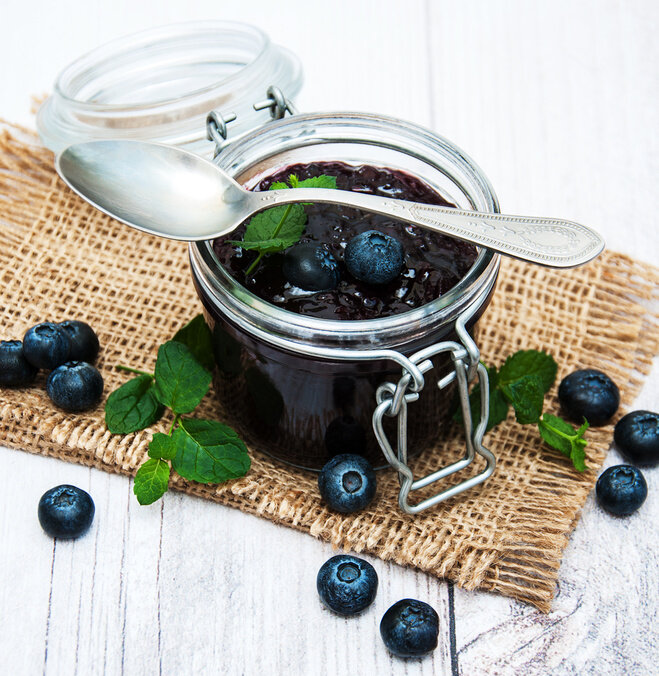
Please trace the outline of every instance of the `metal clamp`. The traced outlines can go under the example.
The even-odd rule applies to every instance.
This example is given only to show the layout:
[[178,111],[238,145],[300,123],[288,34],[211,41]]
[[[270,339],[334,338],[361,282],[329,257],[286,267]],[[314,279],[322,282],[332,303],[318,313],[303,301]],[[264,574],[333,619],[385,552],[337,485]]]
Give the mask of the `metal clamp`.
[[[483,482],[493,473],[496,463],[495,456],[481,444],[488,420],[489,404],[488,370],[479,362],[480,355],[477,347],[466,328],[469,315],[462,315],[456,323],[456,331],[461,342],[446,341],[433,345],[414,354],[409,359],[423,375],[433,368],[431,358],[441,353],[450,353],[454,369],[436,384],[441,390],[457,379],[461,410],[464,423],[466,450],[463,458],[420,479],[414,480],[413,473],[407,463],[407,405],[419,399],[420,390],[411,373],[405,369],[397,384],[386,382],[379,387],[376,394],[377,404],[373,417],[373,428],[380,447],[388,462],[398,471],[400,486],[398,503],[401,510],[412,515],[418,513]],[[479,474],[441,491],[415,505],[409,504],[409,494],[466,468],[473,462],[476,453],[486,460],[486,467]],[[480,387],[480,422],[474,430],[469,400],[469,383],[477,374]],[[397,417],[397,451],[394,450],[383,428],[383,417]]]
[[272,120],[282,119],[288,112],[291,116],[297,114],[297,110],[294,106],[291,101],[287,99],[279,88],[274,86],[269,86],[266,93],[268,98],[266,100],[253,104],[254,111],[257,111],[269,108]]
[[[207,114],[206,122],[207,138],[215,144],[214,159],[228,143],[228,134],[227,125],[237,119],[237,115],[233,112],[223,114],[217,110],[212,110]],[[283,118],[286,114],[295,115],[297,110],[289,99],[287,99],[278,87],[269,86],[266,93],[268,98],[252,105],[255,111],[269,109],[272,121]],[[235,141],[250,132],[248,131],[233,138],[231,142]]]

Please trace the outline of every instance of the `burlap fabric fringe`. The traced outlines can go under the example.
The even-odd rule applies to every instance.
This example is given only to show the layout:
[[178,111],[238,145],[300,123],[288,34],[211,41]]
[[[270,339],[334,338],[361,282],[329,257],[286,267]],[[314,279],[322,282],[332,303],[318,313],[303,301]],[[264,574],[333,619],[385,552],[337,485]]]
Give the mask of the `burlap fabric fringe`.
[[[406,516],[396,508],[397,481],[392,471],[380,473],[377,498],[370,509],[349,517],[331,513],[319,501],[315,476],[273,462],[252,446],[253,467],[246,477],[220,486],[205,486],[175,479],[172,487],[291,526],[346,550],[363,551],[452,580],[464,588],[493,590],[549,610],[562,554],[586,497],[594,483],[612,435],[612,426],[589,431],[588,463],[591,471],[579,475],[563,457],[542,445],[535,430],[509,421],[490,433],[485,441],[498,457],[497,471],[487,483],[420,516]],[[112,365],[125,364],[148,369],[154,364],[157,347],[200,310],[188,269],[185,244],[145,236],[116,223],[84,203],[60,182],[52,167],[52,155],[28,137],[18,140],[16,128],[0,134],[0,266],[1,276],[0,340],[17,337],[38,321],[80,318],[96,328],[102,347],[99,364],[109,393],[127,378]],[[546,349],[560,364],[559,378],[577,367],[597,367],[609,373],[622,389],[623,407],[631,404],[659,346],[657,309],[659,270],[618,254],[608,253],[593,264],[574,271],[557,272],[506,260],[494,300],[482,322],[480,341],[485,362],[500,363],[505,356],[521,348]],[[22,390],[0,390],[0,444],[132,476],[146,454],[149,432],[113,437],[105,428],[102,409],[70,416],[54,408],[40,386]],[[461,452],[458,430],[455,439],[414,462],[417,477],[425,472]],[[200,415],[223,417],[211,394],[204,401]],[[557,411],[555,391],[547,399],[548,410]]]

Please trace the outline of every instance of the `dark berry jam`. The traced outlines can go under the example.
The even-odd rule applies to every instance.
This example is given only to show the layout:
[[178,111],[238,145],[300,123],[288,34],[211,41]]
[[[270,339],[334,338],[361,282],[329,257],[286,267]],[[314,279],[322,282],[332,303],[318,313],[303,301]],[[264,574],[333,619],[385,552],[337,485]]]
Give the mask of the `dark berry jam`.
[[[477,248],[473,245],[387,217],[344,206],[327,204],[305,205],[308,220],[301,241],[324,244],[339,263],[341,279],[337,290],[318,292],[305,292],[289,284],[282,273],[283,254],[275,254],[265,257],[252,276],[246,277],[245,273],[258,254],[243,250],[231,244],[229,240],[242,240],[246,223],[228,236],[214,241],[214,250],[220,262],[234,278],[262,299],[290,311],[327,319],[363,320],[394,315],[424,305],[449,291],[469,271],[477,256]],[[301,180],[324,174],[336,177],[339,189],[444,206],[455,207],[419,179],[399,171],[368,166],[352,166],[338,162],[317,162],[290,166],[262,180],[254,189],[258,191],[268,190],[274,182],[287,182],[291,173]],[[369,230],[376,230],[394,236],[403,246],[406,261],[397,280],[382,286],[369,285],[352,278],[343,262],[343,252],[350,238]]]

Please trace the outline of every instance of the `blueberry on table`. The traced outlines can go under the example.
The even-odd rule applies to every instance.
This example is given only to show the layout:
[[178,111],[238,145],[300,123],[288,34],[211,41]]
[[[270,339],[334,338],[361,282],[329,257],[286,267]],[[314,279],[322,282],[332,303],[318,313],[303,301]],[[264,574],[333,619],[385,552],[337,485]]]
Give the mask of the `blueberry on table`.
[[359,613],[369,606],[373,601],[377,593],[378,581],[377,573],[371,564],[357,557],[349,555],[338,555],[331,558],[321,566],[317,576],[317,589],[322,602],[333,611],[342,615],[349,616]]
[[26,360],[23,350],[23,343],[18,340],[11,340],[9,341],[0,341],[0,387],[21,387],[31,384],[35,379],[38,369]]
[[647,485],[643,474],[635,467],[628,465],[617,465],[609,468],[601,474],[596,483],[596,496],[601,507],[612,514],[619,515],[627,515],[636,511],[643,503],[647,496]]
[[614,440],[621,453],[627,458],[636,464],[644,466],[653,466],[659,464],[659,414],[644,410],[640,410],[629,413],[619,420],[615,427],[614,434]]
[[371,229],[354,237],[347,244],[344,255],[344,261],[348,270],[353,277],[367,284],[380,285],[389,283],[396,279],[401,272],[404,262],[404,252],[401,243],[392,236]]
[[323,246],[312,243],[302,243],[288,249],[284,255],[282,269],[284,276],[292,285],[308,291],[326,291],[334,289],[338,286],[340,275],[337,262],[330,252]]
[[46,383],[46,392],[55,405],[67,411],[76,412],[88,410],[96,406],[101,400],[104,385],[102,376],[94,366],[85,362],[72,361],[62,365],[51,372]]
[[558,391],[558,398],[567,416],[577,423],[582,423],[585,418],[591,426],[601,426],[606,424],[616,412],[620,403],[620,395],[617,385],[605,374],[595,369],[584,369],[573,372],[561,381]]
[[60,485],[49,490],[41,497],[38,507],[38,519],[45,532],[52,537],[63,538],[75,538],[86,532],[92,523],[95,511],[94,503],[91,497],[86,491],[71,485]]
[[34,326],[27,331],[23,339],[23,349],[25,357],[29,362],[38,368],[53,369],[68,361],[71,345],[70,337],[60,325],[50,322],[44,322]]
[[435,610],[427,603],[413,599],[403,599],[390,607],[386,612],[381,620],[380,629],[381,636],[387,648],[394,654],[400,657],[419,657],[432,651],[437,647],[439,630],[439,618]]
[[367,506],[374,497],[376,489],[376,479],[374,470],[368,460],[361,456],[350,454],[342,454],[336,456],[326,463],[320,472],[318,479],[318,485],[321,496],[330,509],[343,513],[348,513],[360,510]]
[[73,361],[81,361],[93,363],[97,356],[99,351],[99,340],[93,329],[87,323],[77,320],[65,320],[58,325],[63,329],[70,339],[71,346],[68,360]]

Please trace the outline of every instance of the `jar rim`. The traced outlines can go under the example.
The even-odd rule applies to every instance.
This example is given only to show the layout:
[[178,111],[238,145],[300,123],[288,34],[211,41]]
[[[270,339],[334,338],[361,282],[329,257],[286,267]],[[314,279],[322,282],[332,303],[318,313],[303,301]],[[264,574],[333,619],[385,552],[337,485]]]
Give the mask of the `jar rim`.
[[[211,241],[190,242],[189,249],[192,269],[199,282],[221,303],[228,314],[241,317],[256,326],[265,319],[264,328],[272,334],[294,335],[298,339],[306,339],[340,345],[350,342],[373,344],[374,335],[389,345],[396,341],[401,331],[413,326],[420,330],[448,321],[482,294],[483,288],[494,285],[500,264],[500,255],[486,249],[480,249],[477,259],[464,277],[445,294],[430,302],[408,311],[381,318],[362,320],[322,319],[286,310],[268,302],[255,295],[231,276],[220,263],[213,250]],[[498,200],[490,183],[475,162],[454,144],[425,127],[383,115],[350,112],[300,114],[274,122],[248,133],[227,146],[216,159],[222,168],[235,175],[235,159],[241,156],[248,145],[262,144],[264,137],[277,135],[292,138],[295,128],[302,132],[302,143],[322,142],[322,126],[334,124],[344,128],[354,125],[395,133],[397,138],[402,134],[408,139],[415,137],[441,150],[475,180],[474,185],[480,188],[481,207],[493,212],[499,212]],[[309,131],[320,131],[316,139]]]
[[[267,50],[271,43],[269,37],[259,28],[245,22],[217,21],[197,21],[169,24],[147,29],[111,40],[85,53],[66,66],[59,74],[54,85],[55,92],[65,100],[78,107],[92,109],[133,111],[169,105],[183,98],[194,98],[231,83],[240,77],[244,77],[247,70],[254,70],[264,60]],[[90,71],[111,56],[115,57],[145,45],[166,44],[173,39],[216,30],[221,30],[238,34],[250,35],[259,41],[259,49],[255,53],[254,59],[235,72],[206,86],[183,93],[182,96],[156,100],[144,103],[103,103],[77,98],[69,93],[70,83],[65,82],[82,72]]]

